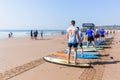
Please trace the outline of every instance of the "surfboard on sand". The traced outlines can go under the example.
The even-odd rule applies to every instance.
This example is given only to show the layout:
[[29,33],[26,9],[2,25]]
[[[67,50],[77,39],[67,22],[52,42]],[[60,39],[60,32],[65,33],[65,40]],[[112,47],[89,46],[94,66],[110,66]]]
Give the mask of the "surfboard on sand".
[[61,65],[74,67],[85,68],[90,68],[92,66],[90,64],[86,63],[80,63],[74,64],[74,62],[72,61],[70,61],[70,64],[67,64],[67,60],[57,58],[49,57],[44,57],[43,59],[48,62],[57,64]]
[[[77,54],[77,58],[82,59],[95,59],[99,58],[99,56],[91,55],[84,55],[83,53],[83,57],[81,54]],[[60,52],[62,53],[59,52],[54,53],[52,54],[59,57],[67,57],[67,54],[63,52],[64,53]],[[70,58],[74,58],[74,54],[69,55],[72,57]]]
[[[96,52],[85,52],[77,51],[77,54],[83,54],[88,56],[92,56],[90,55],[95,56],[100,56],[100,54]],[[68,53],[68,49],[67,49],[63,51],[66,53]],[[74,51],[72,49],[71,54],[74,54]]]
[[111,46],[109,45],[98,45],[100,46],[96,46],[96,48],[111,48]]
[[[88,48],[85,49],[84,47],[83,52],[97,52],[99,50],[93,49],[86,49]],[[83,50],[81,49],[77,49],[78,52],[81,52]],[[74,51],[73,48],[72,51]],[[67,49],[66,48],[66,50],[67,50]]]
[[[111,46],[109,45],[96,45],[95,47],[91,46],[88,47],[88,49],[93,50],[91,49],[102,50],[105,48],[111,48]],[[87,46],[83,46],[83,49],[87,49]],[[79,45],[78,48],[80,48]]]
[[[83,46],[83,50],[89,50],[94,51],[103,50],[103,48],[99,47],[95,47],[91,46],[87,47],[88,46]],[[78,49],[81,49],[80,45],[79,47],[78,45]]]

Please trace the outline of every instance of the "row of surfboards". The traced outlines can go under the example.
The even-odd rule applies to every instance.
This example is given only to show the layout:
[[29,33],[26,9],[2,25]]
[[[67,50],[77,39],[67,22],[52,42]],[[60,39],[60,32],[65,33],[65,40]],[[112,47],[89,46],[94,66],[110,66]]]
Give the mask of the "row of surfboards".
[[[100,45],[103,47],[97,47],[89,46],[91,47],[83,46],[83,52],[80,51],[82,50],[81,47],[78,46],[77,54],[77,58],[80,59],[96,59],[100,58],[100,54],[97,52],[104,49],[105,48],[110,48],[110,46],[108,45]],[[80,63],[74,64],[74,62],[72,61],[70,61],[70,64],[67,64],[67,60],[58,58],[50,57],[44,57],[43,59],[48,62],[49,62],[62,65],[69,66],[78,67],[83,68],[87,68],[91,67],[91,64],[89,63]],[[68,50],[66,50],[68,49],[64,50],[64,52],[58,52],[52,54],[59,57],[67,57]],[[71,54],[71,58],[74,58],[74,52],[72,49]]]

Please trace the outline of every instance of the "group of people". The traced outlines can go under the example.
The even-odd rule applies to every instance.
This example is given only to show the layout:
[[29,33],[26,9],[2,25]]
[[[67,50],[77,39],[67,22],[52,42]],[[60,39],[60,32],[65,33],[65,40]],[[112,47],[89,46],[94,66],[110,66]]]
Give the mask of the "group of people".
[[11,31],[8,35],[8,38],[12,38],[13,34]]
[[[80,31],[79,27],[77,27],[75,26],[75,22],[73,19],[71,22],[71,25],[67,30],[66,36],[68,41],[68,47],[67,62],[69,65],[70,61],[70,55],[72,47],[74,48],[74,62],[76,65],[77,60],[76,56],[77,58],[77,50],[78,44],[80,46],[83,51],[82,47],[84,38],[86,41],[87,39],[87,47],[89,47],[89,44],[92,43],[95,48],[95,42],[97,39],[100,43],[100,39],[101,40],[105,39],[105,36],[108,35],[108,31],[107,33],[104,29],[98,29],[94,30],[91,26],[85,33],[85,35]],[[83,57],[83,54],[82,55]]]
[[[39,33],[38,32],[36,29],[33,33],[33,30],[31,30],[30,34],[32,41],[33,39],[37,40],[39,38],[37,38]],[[43,31],[41,31],[41,34],[40,32],[41,35],[42,40],[43,38]]]
[[105,37],[108,36],[109,32],[108,34],[108,31],[106,31],[103,29],[97,29],[95,30],[91,28],[90,28],[86,31],[85,36],[86,34],[87,43],[87,47],[89,47],[89,44],[92,43],[95,48],[95,43],[97,39],[98,41],[98,43],[99,45],[101,40],[105,40]]

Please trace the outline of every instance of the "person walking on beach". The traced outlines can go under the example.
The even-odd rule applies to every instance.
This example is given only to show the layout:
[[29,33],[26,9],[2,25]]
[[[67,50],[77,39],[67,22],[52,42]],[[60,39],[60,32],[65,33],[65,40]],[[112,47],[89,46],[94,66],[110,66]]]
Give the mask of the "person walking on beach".
[[37,40],[38,33],[37,29],[34,33],[34,39]]
[[[77,59],[77,47],[79,42],[80,44],[79,40],[80,42],[80,37],[78,31],[78,30],[75,26],[75,21],[73,20],[71,21],[71,25],[67,30],[67,34],[66,35],[68,42],[68,50],[67,59],[67,63],[70,64],[70,56],[72,46],[74,49],[74,62],[76,65]],[[78,38],[78,42],[77,40]]]
[[94,48],[95,47],[94,38],[94,30],[93,32],[92,27],[90,27],[86,32],[87,42],[87,46],[88,48],[91,42]]
[[30,33],[31,38],[33,41],[33,30],[31,30]]

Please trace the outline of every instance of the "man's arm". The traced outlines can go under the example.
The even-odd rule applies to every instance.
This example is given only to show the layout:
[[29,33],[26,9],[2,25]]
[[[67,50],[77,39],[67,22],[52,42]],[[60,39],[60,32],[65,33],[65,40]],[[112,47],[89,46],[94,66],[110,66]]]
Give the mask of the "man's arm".
[[67,31],[66,36],[67,41],[69,39],[69,35]]

